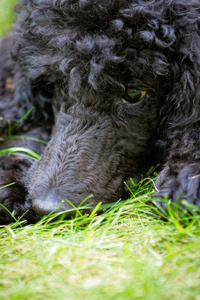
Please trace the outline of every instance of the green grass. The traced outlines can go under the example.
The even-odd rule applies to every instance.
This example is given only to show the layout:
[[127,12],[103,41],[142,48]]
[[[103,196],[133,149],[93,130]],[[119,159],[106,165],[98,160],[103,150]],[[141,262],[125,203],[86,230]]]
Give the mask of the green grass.
[[8,31],[15,19],[15,14],[13,14],[13,8],[15,3],[17,3],[17,0],[0,0],[0,37]]
[[[73,220],[55,219],[51,216],[34,225],[23,226],[23,222],[18,221],[5,227],[0,227],[0,300],[47,299],[71,300],[75,299],[94,300],[131,300],[135,299],[158,300],[172,299],[183,300],[200,300],[200,216],[195,211],[193,207],[189,206],[190,214],[179,208],[168,206],[167,221],[163,221],[160,215],[166,213],[159,211],[144,203],[150,199],[152,191],[152,184],[150,180],[146,180],[135,186],[133,185],[131,198],[125,202],[119,202],[113,207],[105,209],[102,215],[93,214],[86,216],[77,212],[77,217]],[[10,9],[14,1],[8,0],[0,0],[0,11],[6,13],[1,20],[0,31],[4,33],[13,19]]]
[[20,228],[20,224],[15,223],[1,229],[0,234],[1,259],[0,264],[0,299],[100,299],[144,299],[148,300],[163,299],[199,299],[200,291],[200,234],[199,217],[195,213],[189,222],[186,214],[184,218],[169,218],[168,222],[163,222],[149,206],[143,203],[141,196],[134,197],[126,203],[106,211],[101,215],[92,217],[86,216],[78,217],[73,220],[63,221],[63,220],[52,222],[44,221],[37,224]]

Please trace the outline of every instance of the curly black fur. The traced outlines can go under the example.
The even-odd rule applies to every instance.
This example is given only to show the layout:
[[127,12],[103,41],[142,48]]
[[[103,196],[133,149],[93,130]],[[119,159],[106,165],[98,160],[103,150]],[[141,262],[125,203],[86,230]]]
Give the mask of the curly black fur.
[[[54,121],[54,118],[51,105],[51,101],[42,96],[38,91],[37,96],[35,92],[40,87],[30,87],[30,83],[28,79],[22,81],[22,74],[11,52],[15,48],[16,34],[13,30],[3,38],[0,44],[0,133],[1,137],[0,142],[0,149],[7,149],[13,147],[27,148],[40,154],[45,150],[45,144],[37,141],[39,139],[44,141],[48,141]],[[14,218],[26,219],[29,223],[33,223],[37,221],[38,217],[31,207],[31,200],[28,194],[27,188],[28,184],[28,171],[33,163],[32,159],[28,157],[17,155],[11,155],[8,153],[0,156],[0,224],[6,224],[11,222]],[[22,119],[32,107],[33,111],[24,119]]]
[[[70,0],[21,0],[19,7],[19,19],[11,35],[8,39],[12,46],[11,56],[3,54],[1,59],[3,79],[12,77],[13,82],[12,97],[2,96],[0,104],[0,114],[14,121],[32,106],[36,108],[20,127],[27,132],[34,126],[40,129],[41,123],[53,126],[52,105],[56,123],[51,139],[40,160],[31,168],[28,199],[31,198],[34,211],[41,217],[56,208],[65,197],[77,205],[89,194],[94,194],[94,198],[87,201],[92,203],[113,201],[126,196],[124,182],[130,177],[139,178],[151,164],[159,162],[163,166],[156,183],[158,191],[156,197],[163,197],[166,193],[173,202],[181,196],[194,204],[200,205],[200,169],[200,147],[199,143],[200,125],[199,117],[200,113],[200,2],[196,0]],[[127,94],[129,89],[146,91],[146,97],[134,104]],[[59,210],[71,207],[65,201]]]

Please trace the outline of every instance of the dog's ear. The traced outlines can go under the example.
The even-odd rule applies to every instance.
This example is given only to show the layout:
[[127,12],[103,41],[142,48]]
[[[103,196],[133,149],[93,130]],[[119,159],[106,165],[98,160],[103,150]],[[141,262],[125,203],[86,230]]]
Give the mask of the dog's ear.
[[166,104],[163,108],[162,112],[163,120],[163,124],[168,125],[164,122],[167,120],[169,126],[176,127],[174,126],[185,125],[189,123],[194,122],[199,119],[200,115],[200,50],[200,37],[194,30],[189,36],[187,33],[186,37],[182,37],[178,46],[178,49],[176,50],[177,56],[174,61],[173,67],[174,69],[174,82],[171,90],[168,95],[166,100]]
[[[174,85],[167,97],[166,104],[162,112],[164,116],[168,115],[168,122],[169,122],[171,126],[182,125],[189,123],[198,118],[199,118],[200,114],[199,99],[200,101],[200,89],[199,74],[195,70],[190,68],[186,68],[181,71],[181,75],[180,79]],[[171,119],[169,119],[169,116],[171,116]]]

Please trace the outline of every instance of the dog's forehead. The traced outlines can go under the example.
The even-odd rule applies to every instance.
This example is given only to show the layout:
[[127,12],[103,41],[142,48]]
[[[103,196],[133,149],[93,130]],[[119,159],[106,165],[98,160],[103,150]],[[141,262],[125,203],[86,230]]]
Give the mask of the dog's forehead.
[[[41,1],[35,0],[26,20],[28,26],[23,33],[20,51],[22,65],[30,77],[50,73],[53,80],[60,80],[66,84],[68,92],[75,94],[86,85],[99,93],[120,95],[130,84],[132,88],[158,92],[169,89],[175,75],[184,56],[179,49],[184,37],[176,25],[177,19],[183,18],[183,14],[188,6],[186,2],[166,0],[165,5],[160,1],[120,0],[107,1],[103,0],[93,1],[80,1],[76,0],[64,1],[45,1],[41,6]],[[192,22],[190,15],[187,22]]]

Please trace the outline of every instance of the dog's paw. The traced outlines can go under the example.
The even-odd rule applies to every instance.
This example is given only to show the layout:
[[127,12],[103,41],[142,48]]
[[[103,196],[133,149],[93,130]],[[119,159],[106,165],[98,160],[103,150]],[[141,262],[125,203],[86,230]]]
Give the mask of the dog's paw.
[[26,160],[20,157],[6,155],[0,157],[0,224],[4,225],[12,222],[16,220],[25,220],[29,223],[33,223],[37,222],[38,218],[31,208],[31,202],[27,199],[26,180],[27,180],[26,171],[29,169],[30,165]]
[[[164,168],[159,174],[155,184],[156,188],[156,193],[152,196],[154,197],[163,199],[166,196],[171,201],[175,202],[185,200],[192,204],[196,205],[196,206],[200,207],[200,164],[192,163],[187,165],[181,164],[176,167],[178,168],[173,169],[168,165],[164,167]],[[158,202],[164,208],[166,206],[164,202]]]

